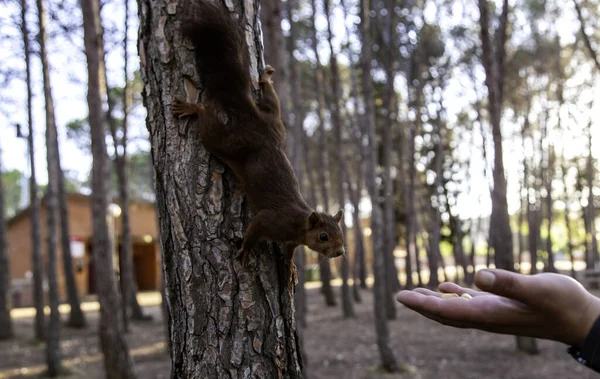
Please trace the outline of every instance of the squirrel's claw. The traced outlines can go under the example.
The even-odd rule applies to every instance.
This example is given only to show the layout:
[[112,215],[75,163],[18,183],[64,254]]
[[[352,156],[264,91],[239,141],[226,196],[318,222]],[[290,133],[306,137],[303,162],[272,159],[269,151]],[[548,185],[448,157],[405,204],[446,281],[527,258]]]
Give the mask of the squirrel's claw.
[[249,252],[245,251],[246,250],[242,247],[237,251],[236,258],[241,260],[242,265],[245,267],[247,266],[248,260]]

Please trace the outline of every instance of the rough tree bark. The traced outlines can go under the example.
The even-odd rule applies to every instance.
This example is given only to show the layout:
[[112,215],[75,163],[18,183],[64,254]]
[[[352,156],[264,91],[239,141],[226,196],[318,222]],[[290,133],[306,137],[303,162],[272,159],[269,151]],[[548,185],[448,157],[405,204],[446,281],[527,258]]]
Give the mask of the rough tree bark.
[[27,8],[27,4],[25,0],[21,0],[21,29],[24,45],[24,52],[26,72],[28,131],[28,144],[30,164],[30,176],[29,180],[30,200],[30,213],[31,233],[33,284],[33,297],[36,313],[34,322],[35,338],[39,340],[45,340],[45,325],[43,283],[43,275],[41,245],[40,208],[40,200],[38,196],[38,191],[34,155],[34,150],[32,106],[31,70],[30,63],[29,32],[26,20]]
[[[54,188],[57,204],[56,205],[57,213],[60,225],[63,272],[67,293],[67,297],[70,307],[70,316],[67,325],[72,327],[81,328],[87,325],[85,317],[80,306],[80,302],[75,279],[70,246],[70,234],[68,210],[64,181],[64,174],[61,167],[60,154],[56,125],[49,72],[49,66],[47,58],[46,45],[47,36],[45,28],[46,20],[46,13],[43,0],[37,0],[39,30],[40,55],[43,73],[44,95],[46,99],[46,105],[47,128],[53,129],[46,136],[52,140],[46,141],[47,146],[51,148],[51,154],[48,158],[49,171],[50,173],[50,165],[54,166],[52,170],[54,176],[51,180],[55,181]],[[50,189],[50,176],[49,178],[48,188]],[[56,237],[54,242],[56,247]]]
[[[330,59],[329,63],[332,93],[331,115],[334,132],[335,134],[336,158],[339,169],[337,175],[337,192],[340,210],[345,208],[345,192],[344,185],[347,180],[346,176],[347,170],[341,168],[346,165],[342,135],[342,123],[340,111],[341,93],[339,71],[337,60],[332,41],[333,37],[331,17],[329,6],[329,0],[324,0],[324,10],[327,21],[327,39],[330,52]],[[341,262],[342,270],[342,308],[344,318],[353,318],[355,315],[352,301],[352,297],[348,283],[350,272],[350,263],[348,257],[344,256]],[[347,235],[347,229],[344,221],[342,220],[341,224],[344,235]]]
[[[490,227],[493,231],[493,238],[490,239],[491,247],[494,251],[495,267],[507,270],[514,271],[513,241],[507,202],[507,183],[504,170],[501,124],[503,100],[505,47],[507,39],[508,15],[509,11],[508,0],[503,0],[501,14],[499,18],[493,41],[490,37],[490,31],[489,12],[487,0],[478,0],[480,15],[479,21],[482,46],[482,58],[484,69],[486,74],[485,83],[488,90],[488,111],[490,118],[494,147],[494,166],[493,170],[492,211],[490,218]],[[532,338],[517,337],[517,349],[532,354],[538,354],[536,340]]]
[[[45,107],[46,129],[46,151],[48,174],[48,181],[46,193],[46,238],[47,248],[46,252],[47,262],[47,278],[49,290],[50,317],[47,329],[46,360],[48,368],[48,375],[52,377],[58,376],[61,370],[60,329],[59,299],[56,262],[57,258],[57,227],[58,205],[59,156],[57,131],[54,113],[54,106],[46,50],[45,13],[43,0],[37,0],[39,31],[40,29],[40,55],[42,66]],[[70,255],[62,260],[71,259]]]
[[10,277],[8,251],[6,241],[5,214],[4,207],[4,193],[3,188],[1,162],[0,163],[0,341],[14,337],[13,327],[10,313]]
[[382,212],[377,199],[379,192],[376,175],[377,161],[376,157],[377,145],[375,135],[375,118],[373,84],[371,74],[372,54],[370,9],[370,0],[362,0],[360,17],[361,57],[362,74],[361,78],[363,95],[365,107],[365,127],[368,138],[368,156],[366,164],[366,182],[372,205],[371,218],[374,285],[373,284],[374,298],[375,327],[377,338],[377,342],[382,368],[389,372],[397,372],[399,368],[396,357],[390,345],[388,323],[386,317],[386,289],[384,260],[383,253]]
[[133,365],[124,336],[121,301],[113,268],[113,259],[107,222],[108,198],[108,159],[105,138],[105,114],[103,110],[101,95],[101,82],[103,78],[101,69],[102,53],[102,32],[98,0],[81,0],[83,19],[84,39],[88,76],[88,88],[87,99],[89,110],[89,122],[91,134],[92,166],[92,208],[93,242],[92,250],[98,298],[100,305],[100,312],[99,333],[100,345],[104,355],[104,370],[107,378],[134,378]]
[[[327,151],[327,135],[325,131],[325,117],[326,100],[324,84],[325,75],[318,50],[318,45],[317,30],[315,25],[316,21],[316,0],[311,0],[312,13],[310,26],[311,26],[310,38],[311,46],[316,58],[315,80],[317,100],[318,132],[318,145],[317,149],[318,161],[319,166],[318,171],[319,186],[321,190],[322,204],[325,212],[329,212],[329,181],[330,177],[329,170],[329,159]],[[327,306],[336,306],[337,302],[330,283],[332,274],[329,261],[325,259],[320,259],[320,270],[322,286],[321,291],[325,298],[325,302]]]
[[[302,378],[302,365],[294,316],[293,296],[289,289],[281,250],[276,243],[262,242],[252,253],[247,268],[236,257],[236,241],[242,238],[248,219],[247,205],[232,173],[223,163],[206,152],[190,121],[175,122],[171,115],[170,107],[174,96],[196,98],[202,73],[196,73],[192,52],[181,35],[180,22],[185,13],[192,11],[189,6],[179,7],[165,0],[159,1],[139,0],[141,74],[144,81],[144,103],[148,111],[147,121],[156,176],[156,188],[167,302],[170,315],[172,377],[227,378],[240,376],[274,378]],[[237,3],[228,7],[246,31],[246,40],[249,46],[253,87],[258,88],[258,72],[264,68],[257,1],[250,1],[244,4]]]

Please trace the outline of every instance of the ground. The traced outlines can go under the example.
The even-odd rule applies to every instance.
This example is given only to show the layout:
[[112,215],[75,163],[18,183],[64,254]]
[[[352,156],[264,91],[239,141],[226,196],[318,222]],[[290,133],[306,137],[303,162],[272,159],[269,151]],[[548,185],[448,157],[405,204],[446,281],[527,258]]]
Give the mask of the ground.
[[[534,379],[538,378],[585,379],[599,378],[597,374],[582,366],[567,354],[565,345],[547,341],[537,341],[541,353],[535,357],[516,353],[514,337],[493,335],[481,332],[449,328],[424,318],[397,303],[397,319],[389,323],[393,348],[398,359],[409,370],[406,374],[384,375],[377,371],[378,352],[374,334],[372,299],[372,291],[362,291],[363,302],[355,305],[356,319],[342,319],[340,307],[326,308],[317,288],[309,291],[309,309],[308,326],[304,334],[310,379],[328,379],[332,378],[357,379],[433,378],[440,379]],[[166,335],[160,309],[156,304],[157,294],[146,294],[141,301],[145,306],[146,312],[154,316],[153,321],[133,323],[127,337],[133,355],[138,378],[168,378],[170,366],[165,340]],[[17,338],[9,342],[0,342],[0,378],[38,376],[44,369],[45,344],[32,344],[33,320],[30,314],[24,311],[16,314],[15,321]],[[90,327],[80,330],[65,328],[61,330],[63,361],[71,373],[71,378],[100,379],[104,377],[97,336],[97,312],[93,306],[86,306]]]

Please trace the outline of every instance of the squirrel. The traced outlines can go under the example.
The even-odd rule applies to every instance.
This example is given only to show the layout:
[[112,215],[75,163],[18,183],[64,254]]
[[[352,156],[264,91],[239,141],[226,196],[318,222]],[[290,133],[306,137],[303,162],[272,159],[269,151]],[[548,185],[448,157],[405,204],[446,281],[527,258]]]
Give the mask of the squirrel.
[[[204,104],[192,103],[175,97],[171,109],[174,117],[197,116],[199,133],[206,150],[221,160],[233,171],[246,196],[253,214],[236,257],[246,266],[250,251],[260,240],[269,240],[283,243],[285,260],[291,269],[292,281],[296,284],[296,269],[292,259],[296,246],[304,245],[328,258],[339,257],[345,253],[343,233],[340,224],[344,213],[341,209],[333,216],[315,210],[309,206],[302,196],[297,178],[285,152],[285,127],[281,119],[279,98],[274,88],[271,76],[276,70],[268,64],[259,79],[262,96],[256,103],[252,97],[249,69],[249,54],[243,30],[225,8],[209,1],[199,3],[200,11],[182,23],[182,35],[192,43],[198,71],[201,75],[204,90],[208,99]],[[224,111],[228,120],[224,123],[217,115],[217,111]]]

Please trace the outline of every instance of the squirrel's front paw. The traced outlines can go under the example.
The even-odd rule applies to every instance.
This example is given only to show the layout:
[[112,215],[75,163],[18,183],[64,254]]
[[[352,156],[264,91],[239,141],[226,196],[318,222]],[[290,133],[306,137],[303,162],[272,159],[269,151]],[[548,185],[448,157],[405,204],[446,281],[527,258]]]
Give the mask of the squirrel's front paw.
[[267,83],[270,81],[271,77],[271,76],[275,71],[275,70],[271,65],[267,65],[265,68],[264,72],[261,76],[259,82],[262,83]]
[[247,251],[242,247],[237,251],[236,258],[241,260],[242,265],[245,267],[247,266],[249,252]]

